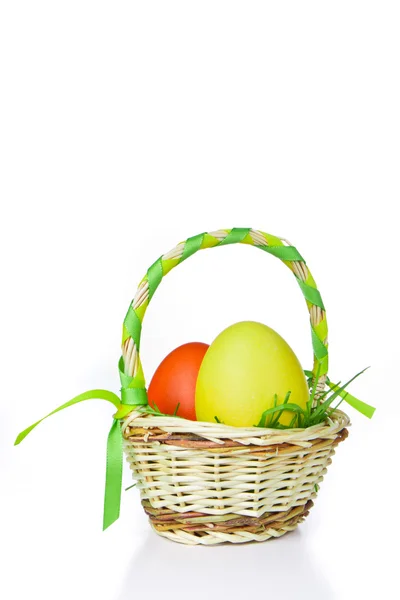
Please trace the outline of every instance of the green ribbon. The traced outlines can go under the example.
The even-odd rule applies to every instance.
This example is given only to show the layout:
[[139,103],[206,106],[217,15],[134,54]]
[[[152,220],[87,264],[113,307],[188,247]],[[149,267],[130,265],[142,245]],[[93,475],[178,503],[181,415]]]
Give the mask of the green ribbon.
[[[376,408],[362,401],[349,393],[345,390],[344,390],[338,394],[351,406],[359,412],[365,416],[371,419],[376,409]],[[335,391],[341,386],[333,383],[327,377],[326,382],[329,388]]]
[[147,275],[149,286],[149,302],[153,296],[163,277],[162,256],[147,270]]
[[44,417],[21,432],[17,437],[14,445],[20,444],[31,431],[44,420],[56,413],[64,409],[84,401],[94,399],[99,399],[106,400],[112,403],[118,410],[121,403],[120,398],[112,392],[105,390],[94,389],[83,393],[75,397],[54,410]]
[[201,247],[204,239],[205,233],[201,234],[191,237],[186,240],[182,255],[180,260],[180,264],[181,263],[188,258],[197,252]]
[[[375,412],[376,408],[362,401],[349,393],[345,389],[338,394],[338,395],[351,406],[366,417],[371,418]],[[326,384],[331,390],[337,391],[340,387],[338,384],[332,383],[328,377],[326,379]],[[313,378],[314,374],[310,371],[305,370],[304,372],[307,378]]]
[[122,483],[123,459],[123,450],[121,426],[118,419],[114,418],[107,440],[106,478],[105,481],[104,507],[103,516],[103,531],[116,521],[120,515],[120,510]]
[[113,422],[107,440],[107,451],[103,522],[103,531],[119,518],[121,497],[123,461],[123,443],[120,420],[130,413],[134,405],[147,405],[147,394],[145,389],[140,388],[122,389],[121,391],[121,400],[114,392],[99,389],[87,391],[73,398],[24,430],[18,435],[15,441],[15,445],[20,444],[31,431],[44,420],[56,413],[66,408],[87,400],[100,399],[109,401],[116,407],[117,411],[113,416]]

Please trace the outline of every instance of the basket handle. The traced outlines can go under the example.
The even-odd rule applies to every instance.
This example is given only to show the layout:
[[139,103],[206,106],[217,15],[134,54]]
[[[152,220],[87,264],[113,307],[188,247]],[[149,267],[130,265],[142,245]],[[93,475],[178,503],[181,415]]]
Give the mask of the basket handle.
[[163,277],[173,268],[201,249],[227,245],[235,243],[242,243],[254,246],[279,258],[293,273],[304,295],[310,315],[310,323],[314,356],[313,375],[318,378],[318,390],[322,390],[325,384],[328,367],[327,323],[324,305],[314,280],[304,260],[295,247],[285,240],[260,231],[248,228],[234,228],[230,230],[220,230],[210,233],[204,233],[189,238],[162,256],[148,269],[147,273],[140,283],[136,294],[129,308],[123,324],[122,355],[119,366],[122,387],[121,398],[123,404],[134,405],[147,405],[147,393],[145,387],[145,381],[139,354],[142,322],[148,305]]

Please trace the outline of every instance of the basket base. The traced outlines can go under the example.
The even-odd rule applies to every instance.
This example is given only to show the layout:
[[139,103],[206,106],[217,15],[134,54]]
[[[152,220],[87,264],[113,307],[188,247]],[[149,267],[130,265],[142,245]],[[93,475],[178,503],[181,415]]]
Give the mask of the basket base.
[[308,514],[313,505],[311,499],[303,506],[296,507],[286,512],[269,512],[258,518],[236,515],[213,516],[202,513],[179,513],[166,509],[154,509],[147,500],[142,500],[143,507],[150,520],[151,527],[160,535],[176,542],[191,545],[213,545],[227,543],[237,543],[260,542],[279,537],[295,529],[304,519]]

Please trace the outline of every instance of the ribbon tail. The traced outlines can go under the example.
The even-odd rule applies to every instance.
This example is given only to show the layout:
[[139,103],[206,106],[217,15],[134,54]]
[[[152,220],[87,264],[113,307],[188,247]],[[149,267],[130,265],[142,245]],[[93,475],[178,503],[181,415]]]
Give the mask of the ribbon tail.
[[[344,390],[339,392],[339,396],[344,400],[351,406],[366,417],[371,419],[376,409],[376,408],[364,402]],[[328,378],[326,382],[330,389],[335,391],[339,391],[339,385],[332,383]]]
[[90,390],[75,397],[54,410],[44,417],[21,432],[16,439],[14,445],[19,445],[33,429],[43,421],[52,415],[68,407],[87,400],[98,399],[106,400],[112,403],[119,411],[120,404],[120,400],[118,396],[112,392],[107,390],[97,389],[95,390]]
[[[327,376],[326,385],[335,392],[345,401],[356,410],[365,416],[371,419],[375,412],[376,408],[364,402],[352,395],[344,389],[343,389],[337,384],[331,382]],[[314,376],[313,372],[307,370],[303,370],[306,376],[309,380],[312,380]],[[363,373],[367,369],[365,369],[359,373],[348,382],[347,382],[346,386],[357,377]]]
[[[119,422],[115,417],[114,421],[108,436],[107,449],[106,482],[105,491],[103,529],[105,529],[118,519],[120,512],[120,506],[122,479],[122,434]],[[96,389],[85,392],[73,398],[21,432],[17,437],[14,445],[20,444],[31,431],[44,420],[56,413],[64,409],[86,400],[99,399],[105,400],[111,402],[119,412],[121,406],[121,402],[119,397],[115,394],[107,390]]]
[[123,463],[122,465],[123,454],[122,433],[120,423],[115,418],[108,435],[107,446],[106,475],[104,503],[103,524],[103,531],[115,522],[119,518],[120,512],[120,508],[122,481],[122,475]]

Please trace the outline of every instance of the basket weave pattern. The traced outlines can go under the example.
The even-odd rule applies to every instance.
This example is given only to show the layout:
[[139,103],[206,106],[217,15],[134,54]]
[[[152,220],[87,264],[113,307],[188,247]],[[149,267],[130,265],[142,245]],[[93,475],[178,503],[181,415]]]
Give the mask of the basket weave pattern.
[[153,527],[159,534],[181,543],[210,545],[225,542],[238,543],[252,541],[262,541],[279,536],[294,529],[307,514],[338,443],[347,437],[348,416],[338,410],[332,422],[302,430],[285,431],[255,428],[237,428],[164,417],[144,416],[133,412],[123,423],[124,449],[142,498],[142,503]]
[[[348,416],[337,410],[326,422],[309,428],[288,430],[232,427],[219,423],[196,422],[174,417],[149,414],[131,406],[121,424],[124,450],[141,495],[142,504],[156,532],[172,540],[187,544],[213,545],[226,542],[237,543],[266,540],[280,536],[294,529],[308,514],[337,444],[347,437]],[[182,261],[201,249],[233,243],[249,244],[277,256],[292,271],[304,295],[309,312],[314,354],[313,374],[317,382],[317,395],[324,390],[328,365],[327,328],[325,308],[313,278],[301,255],[285,240],[254,229],[221,230],[193,237],[181,243],[153,264],[141,282],[124,321],[122,352],[123,404],[144,404],[145,386],[139,350],[142,321],[148,305],[163,276]]]

